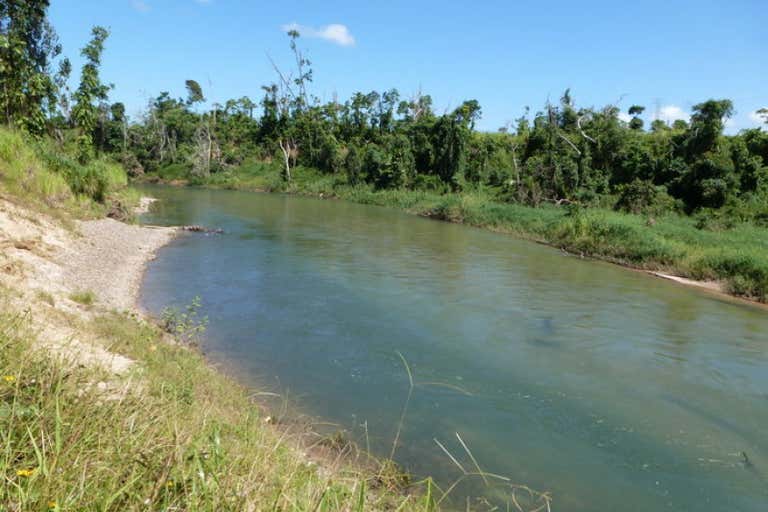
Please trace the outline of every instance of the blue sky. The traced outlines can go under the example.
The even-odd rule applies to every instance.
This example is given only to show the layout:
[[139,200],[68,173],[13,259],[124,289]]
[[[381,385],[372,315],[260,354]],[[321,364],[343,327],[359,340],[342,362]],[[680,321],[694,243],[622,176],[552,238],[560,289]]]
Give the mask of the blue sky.
[[285,67],[291,62],[285,26],[301,25],[302,41],[315,69],[314,93],[325,99],[345,99],[354,92],[397,88],[406,98],[420,90],[432,96],[438,112],[454,107],[466,99],[478,99],[484,109],[479,129],[494,130],[519,116],[527,105],[535,112],[549,98],[556,101],[569,86],[578,105],[599,107],[616,101],[623,110],[636,103],[648,107],[647,120],[656,114],[666,119],[685,117],[695,103],[711,98],[732,98],[737,112],[727,128],[731,132],[760,124],[753,111],[768,104],[768,0],[642,0],[519,1],[511,0],[447,1],[325,1],[321,2],[208,0],[53,0],[49,15],[74,66],[73,80],[79,79],[79,49],[87,42],[91,26],[99,24],[112,30],[103,60],[102,79],[115,84],[110,99],[124,102],[131,114],[137,114],[151,97],[164,90],[183,97],[185,79],[198,79],[209,100],[220,102],[245,95],[261,99],[260,86],[276,79],[266,54]]

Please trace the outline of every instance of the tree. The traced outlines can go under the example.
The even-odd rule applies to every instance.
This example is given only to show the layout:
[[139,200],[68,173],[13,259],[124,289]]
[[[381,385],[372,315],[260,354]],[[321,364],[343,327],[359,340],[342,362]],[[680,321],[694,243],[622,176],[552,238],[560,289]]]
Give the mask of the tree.
[[690,126],[684,138],[684,143],[690,159],[714,149],[724,127],[724,121],[733,114],[733,105],[730,100],[725,99],[721,100],[709,100],[694,106]]
[[735,172],[734,162],[727,147],[720,143],[724,122],[734,112],[731,100],[722,100],[709,100],[694,106],[690,126],[686,131],[676,137],[678,155],[687,163],[687,170],[672,185],[671,192],[683,200],[689,210],[704,207],[720,208],[725,203],[728,197],[736,192],[739,182]]
[[0,107],[5,123],[19,127],[33,133],[40,134],[45,130],[47,116],[53,113],[56,107],[57,84],[51,70],[52,61],[62,52],[54,30],[47,19],[48,0],[2,0],[0,4]]
[[663,120],[659,119],[656,119],[652,121],[651,126],[651,131],[655,133],[659,133],[667,131],[669,131],[669,127]]
[[456,111],[451,115],[445,115],[439,118],[435,124],[433,130],[434,164],[434,170],[443,182],[453,187],[456,185],[455,179],[457,175],[463,174],[466,157],[465,152],[470,133],[467,124],[467,119]]
[[454,114],[458,121],[468,126],[470,131],[474,130],[475,124],[482,116],[482,109],[478,101],[473,99],[473,100],[464,101],[454,112]]
[[629,123],[630,129],[635,130],[643,130],[643,120],[639,117],[645,110],[645,106],[636,105],[632,105],[628,110],[628,115],[633,116]]
[[187,92],[187,105],[191,106],[197,103],[205,101],[202,89],[198,82],[190,79],[185,81],[185,84]]
[[81,160],[87,159],[93,148],[93,134],[99,120],[99,113],[101,104],[106,102],[111,85],[106,85],[101,82],[99,72],[104,45],[109,33],[105,28],[97,26],[92,29],[92,38],[80,53],[86,60],[82,70],[80,84],[74,96],[75,102],[72,112],[73,121],[80,131],[78,139]]
[[283,177],[286,181],[291,182],[291,167],[295,166],[298,155],[297,125],[296,120],[304,114],[309,103],[307,88],[308,84],[312,82],[313,73],[310,62],[299,48],[297,42],[300,36],[299,32],[291,29],[288,33],[290,40],[290,47],[293,52],[296,66],[297,76],[291,80],[291,75],[284,74],[273,61],[272,64],[280,79],[279,83],[268,86],[265,90],[270,97],[264,99],[269,102],[269,107],[274,109],[267,115],[275,117],[266,121],[276,121],[272,124],[273,134],[283,155],[284,167]]

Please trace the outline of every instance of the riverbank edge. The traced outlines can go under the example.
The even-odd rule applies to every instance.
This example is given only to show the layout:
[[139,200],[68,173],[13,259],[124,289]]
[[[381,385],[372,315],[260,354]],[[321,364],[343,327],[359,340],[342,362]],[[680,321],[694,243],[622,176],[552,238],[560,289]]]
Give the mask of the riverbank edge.
[[[287,444],[292,462],[317,472],[319,501],[330,486],[343,488],[338,492],[374,510],[410,500],[414,502],[421,493],[418,484],[411,485],[406,475],[391,461],[376,461],[367,454],[362,454],[346,440],[336,437],[329,443],[310,430],[310,423],[301,424],[293,418],[285,425],[279,413],[271,412],[263,400],[253,399],[253,392],[210,363],[198,348],[162,331],[158,321],[140,307],[139,288],[149,263],[163,247],[179,236],[180,231],[172,227],[148,227],[123,223],[112,219],[72,220],[72,225],[65,228],[55,219],[25,206],[9,195],[0,198],[0,236],[3,271],[0,275],[0,312],[5,320],[14,320],[11,333],[0,328],[0,342],[7,337],[18,346],[23,344],[54,366],[89,375],[83,393],[96,390],[96,401],[124,401],[127,396],[144,393],[145,385],[135,381],[137,371],[147,378],[151,362],[137,355],[142,352],[156,354],[166,350],[189,353],[198,373],[212,373],[235,395],[248,404],[262,420],[258,428],[268,430],[281,444]],[[149,344],[144,347],[128,346],[136,330]],[[137,214],[147,211],[152,201],[142,198]],[[130,330],[111,340],[110,326],[116,326],[116,331]],[[423,505],[425,509],[434,509],[431,493]],[[4,366],[5,383],[16,373]],[[41,376],[27,376],[25,380],[36,383]],[[427,491],[432,493],[431,479]]]
[[184,179],[163,180],[154,175],[150,179],[140,179],[135,182],[141,184],[196,188],[216,190],[233,190],[245,192],[280,194],[326,200],[337,200],[350,202],[355,204],[370,205],[394,209],[416,216],[433,220],[464,225],[500,234],[512,236],[516,238],[561,250],[566,255],[609,263],[631,271],[643,273],[649,277],[660,279],[735,303],[759,308],[768,311],[768,302],[763,302],[755,298],[738,294],[732,291],[724,280],[705,280],[695,279],[673,266],[658,265],[653,268],[638,266],[627,260],[593,252],[586,254],[573,251],[567,246],[543,237],[538,233],[518,228],[509,229],[499,226],[468,222],[463,218],[453,218],[436,214],[432,210],[407,207],[385,202],[377,203],[355,200],[355,197],[340,195],[332,191],[315,192],[299,188],[273,189],[266,187],[243,185],[236,183],[214,184],[193,184]]

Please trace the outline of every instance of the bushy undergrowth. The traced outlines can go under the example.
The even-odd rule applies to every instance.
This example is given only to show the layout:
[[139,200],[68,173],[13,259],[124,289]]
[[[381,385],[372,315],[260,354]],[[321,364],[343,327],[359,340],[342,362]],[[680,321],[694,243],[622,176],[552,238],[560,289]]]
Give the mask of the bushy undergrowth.
[[13,196],[41,204],[51,209],[64,209],[79,216],[97,216],[109,213],[117,207],[127,211],[138,199],[137,195],[129,190],[127,175],[120,165],[104,157],[96,158],[83,165],[63,148],[48,139],[34,140],[16,131],[0,128],[0,185]]
[[36,153],[20,133],[0,128],[0,178],[10,192],[16,195],[26,197],[32,196],[40,198],[51,206],[63,204],[72,199],[73,195],[64,177],[44,166]]

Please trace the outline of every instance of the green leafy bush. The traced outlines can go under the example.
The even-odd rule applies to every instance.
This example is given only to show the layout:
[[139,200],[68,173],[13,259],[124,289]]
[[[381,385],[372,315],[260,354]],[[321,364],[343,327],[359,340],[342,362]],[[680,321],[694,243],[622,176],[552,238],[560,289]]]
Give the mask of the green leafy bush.
[[196,344],[204,333],[207,327],[208,321],[208,317],[200,317],[198,313],[202,303],[200,297],[196,296],[189,305],[182,310],[175,308],[165,308],[161,315],[161,326],[167,332],[172,334],[181,341],[187,344]]

